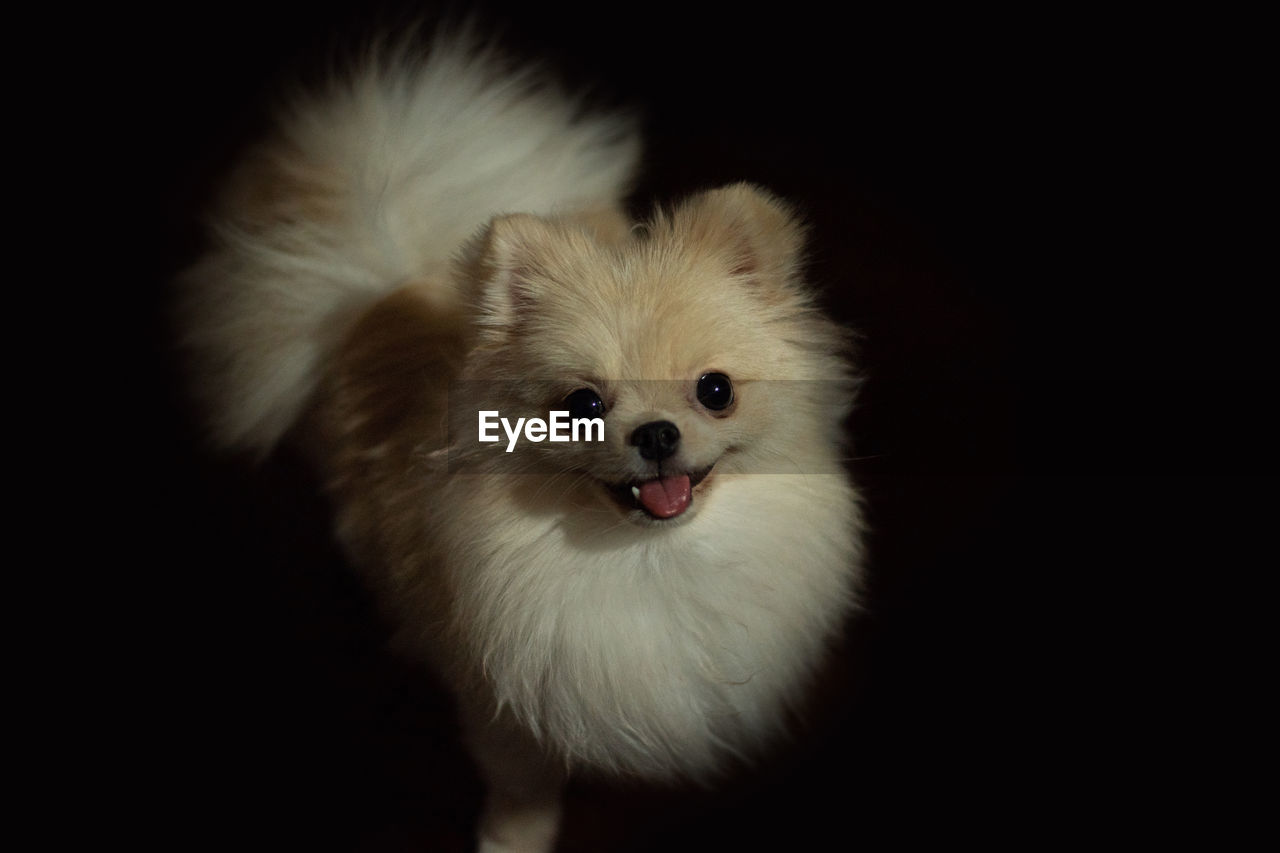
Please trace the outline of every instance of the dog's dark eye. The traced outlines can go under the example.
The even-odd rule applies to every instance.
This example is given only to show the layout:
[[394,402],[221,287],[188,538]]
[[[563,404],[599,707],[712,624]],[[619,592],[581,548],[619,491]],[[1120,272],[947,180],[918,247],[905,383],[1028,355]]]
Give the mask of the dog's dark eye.
[[716,411],[725,409],[732,403],[734,398],[732,385],[729,377],[721,373],[709,373],[702,376],[698,383],[696,391],[699,402],[708,409]]
[[588,388],[583,388],[570,393],[564,401],[572,419],[585,418],[590,419],[604,416],[605,406],[599,395],[594,391]]

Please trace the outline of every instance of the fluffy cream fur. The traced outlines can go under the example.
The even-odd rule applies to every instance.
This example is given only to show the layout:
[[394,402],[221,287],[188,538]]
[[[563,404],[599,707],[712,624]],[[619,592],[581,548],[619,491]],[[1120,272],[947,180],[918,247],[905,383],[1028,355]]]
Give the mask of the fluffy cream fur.
[[[840,427],[853,395],[840,332],[816,312],[798,273],[804,235],[785,205],[747,185],[705,193],[637,228],[619,210],[639,152],[628,125],[617,118],[580,116],[571,99],[472,50],[441,43],[419,64],[402,52],[374,57],[318,94],[299,95],[282,114],[277,135],[251,152],[232,179],[214,222],[215,247],[183,277],[186,339],[213,436],[223,445],[267,452],[290,431],[312,454],[333,498],[339,538],[400,623],[399,646],[431,662],[457,691],[471,748],[490,786],[481,849],[546,850],[553,844],[563,774],[581,766],[661,778],[679,774],[707,779],[732,754],[749,754],[775,733],[851,606],[860,564],[858,501],[842,467]],[[468,445],[479,407],[543,417],[569,393],[586,386],[606,401],[606,441],[601,444]],[[711,467],[685,513],[662,522],[617,499],[614,484]],[[658,470],[629,441],[635,427],[656,419],[679,425],[680,449]],[[693,389],[710,370],[731,376],[736,399],[724,412],[702,407]]]

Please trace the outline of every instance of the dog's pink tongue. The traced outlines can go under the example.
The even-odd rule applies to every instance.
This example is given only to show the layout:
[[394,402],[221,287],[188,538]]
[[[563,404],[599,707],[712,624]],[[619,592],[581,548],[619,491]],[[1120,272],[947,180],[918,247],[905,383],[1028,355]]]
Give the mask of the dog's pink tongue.
[[649,513],[658,518],[669,518],[679,515],[688,507],[691,499],[690,477],[686,474],[648,481],[639,486],[639,501]]

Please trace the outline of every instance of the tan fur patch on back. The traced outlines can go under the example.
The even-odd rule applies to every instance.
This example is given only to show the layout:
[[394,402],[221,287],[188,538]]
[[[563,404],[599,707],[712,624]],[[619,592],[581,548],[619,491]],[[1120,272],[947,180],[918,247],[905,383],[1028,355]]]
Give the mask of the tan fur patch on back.
[[332,222],[338,218],[340,210],[339,175],[333,170],[305,158],[302,151],[293,143],[278,139],[258,146],[231,174],[220,201],[224,210],[234,211],[237,223],[252,232],[283,224],[302,222]]
[[[368,487],[367,479],[401,471],[407,455],[442,448],[447,438],[447,377],[456,374],[463,344],[456,333],[462,323],[411,287],[397,291],[379,302],[356,323],[331,369],[320,404],[320,423],[324,441],[331,450],[332,472],[337,479]],[[385,459],[392,468],[383,473],[379,464]]]

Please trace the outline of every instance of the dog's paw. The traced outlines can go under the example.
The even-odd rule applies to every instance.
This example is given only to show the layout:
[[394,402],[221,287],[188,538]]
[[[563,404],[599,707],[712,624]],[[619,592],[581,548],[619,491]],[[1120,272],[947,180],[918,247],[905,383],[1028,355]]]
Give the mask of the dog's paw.
[[513,801],[503,797],[490,795],[480,827],[478,853],[552,853],[559,827],[561,807],[558,801],[530,803]]
[[477,849],[478,853],[552,853],[554,846],[554,840],[547,844],[514,844],[497,841],[481,837]]

